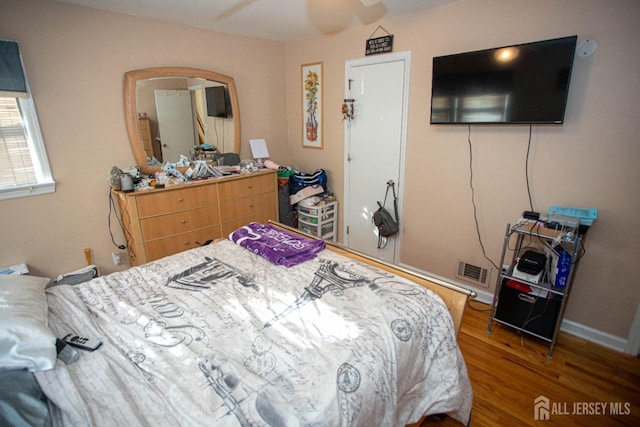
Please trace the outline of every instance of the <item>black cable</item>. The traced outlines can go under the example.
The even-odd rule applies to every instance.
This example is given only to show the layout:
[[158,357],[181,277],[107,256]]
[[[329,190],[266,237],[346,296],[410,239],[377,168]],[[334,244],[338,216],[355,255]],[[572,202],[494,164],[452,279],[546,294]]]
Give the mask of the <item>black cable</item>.
[[[111,228],[111,223],[112,207],[115,208],[115,203],[113,199],[111,189],[109,189],[109,207],[108,222],[109,232],[113,245],[117,247],[118,249],[123,250],[127,247],[123,244],[119,245],[115,242],[113,234]],[[116,212],[116,218],[120,224],[123,229],[124,229],[123,225]]]
[[[541,279],[544,283],[545,280],[549,287],[543,286],[537,288],[537,294],[533,296],[534,300],[528,313],[522,325],[522,329],[526,330],[530,323],[544,316],[549,308],[549,304],[554,295],[551,289],[554,286],[552,282],[552,270],[551,259],[546,258],[544,269],[544,273]],[[541,312],[534,315],[534,309],[540,298],[544,298],[545,302]],[[541,243],[553,251],[553,247],[549,244],[547,240],[538,235],[538,238]],[[545,297],[544,293],[545,289],[547,294]]]
[[[530,248],[534,248],[533,243],[533,234],[525,233],[523,236],[523,240],[525,236],[528,240],[523,247],[521,243],[520,253],[524,249]],[[524,226],[525,225],[530,224],[532,225],[531,230],[535,227],[537,227],[535,220],[525,219],[524,222],[519,223]],[[515,252],[516,248],[515,245],[513,248],[509,245],[511,238],[514,234],[510,234],[509,239],[507,242],[507,249],[511,251]],[[516,255],[519,256],[519,254]]]
[[579,248],[576,254],[576,259],[571,261],[573,265],[577,265],[577,264],[586,253],[585,243],[587,235],[585,232],[580,238],[579,241]]
[[532,126],[530,123],[529,134],[528,143],[526,157],[525,172],[527,191],[530,205],[530,209],[533,213],[534,210],[532,200],[532,196],[530,187],[529,174],[528,170],[529,168],[529,160],[531,144],[532,136]]
[[468,298],[466,303],[469,308],[475,311],[483,312],[486,311],[490,311],[491,309],[491,304],[487,304],[482,302],[477,301],[473,301],[476,302],[485,306],[487,307],[485,308],[474,307],[471,303],[472,303],[472,300],[469,299]]
[[478,240],[481,247],[484,258],[492,264],[495,269],[499,271],[501,270],[486,254],[485,248],[482,240],[477,217],[477,207],[475,201],[475,190],[473,184],[473,167],[472,169],[473,160],[472,145],[470,136],[471,132],[471,127],[472,126],[468,125],[468,134],[469,156],[470,182],[469,180],[472,195],[471,199],[473,207],[474,218]]
[[541,312],[534,316],[533,313],[534,309],[539,297],[537,296],[534,297],[534,303],[532,303],[528,314],[523,323],[522,328],[524,330],[529,330],[527,328],[530,323],[540,318],[546,314],[551,299],[551,295],[546,296],[548,297],[540,296],[545,299],[545,304]]

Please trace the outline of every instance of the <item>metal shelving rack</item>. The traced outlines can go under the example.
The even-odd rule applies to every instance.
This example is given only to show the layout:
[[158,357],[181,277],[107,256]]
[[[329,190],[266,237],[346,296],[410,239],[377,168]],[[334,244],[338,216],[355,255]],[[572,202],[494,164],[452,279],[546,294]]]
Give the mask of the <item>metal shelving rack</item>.
[[[487,332],[491,333],[492,326],[494,321],[549,342],[549,351],[546,357],[551,358],[571,289],[576,266],[577,258],[581,237],[576,228],[574,233],[569,234],[564,231],[545,228],[537,222],[525,221],[514,225],[508,224],[505,232],[501,258],[499,265],[504,266],[510,240],[515,235],[516,241],[509,268],[498,276],[495,290]],[[569,270],[565,287],[556,286],[549,281],[549,268],[550,260],[547,260],[547,265],[543,279],[539,284],[514,276],[514,270],[522,250],[526,248],[525,244],[532,243],[540,244],[553,249],[552,243],[559,241],[566,252],[571,256]],[[508,291],[518,293],[514,306],[506,308],[511,310],[510,314],[505,315],[500,313],[500,298],[508,280],[512,280],[532,290],[530,292],[518,291]],[[555,317],[550,333],[542,333],[531,326],[531,321],[544,315]],[[532,316],[534,307],[538,304],[542,305],[543,313]],[[527,311],[527,303],[531,306],[523,322],[514,318],[522,318],[522,310]],[[556,310],[544,313],[546,309]]]

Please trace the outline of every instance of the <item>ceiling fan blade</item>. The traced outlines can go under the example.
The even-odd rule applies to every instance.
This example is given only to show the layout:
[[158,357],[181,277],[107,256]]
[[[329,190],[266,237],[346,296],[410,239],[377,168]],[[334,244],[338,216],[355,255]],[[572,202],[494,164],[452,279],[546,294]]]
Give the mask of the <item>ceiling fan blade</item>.
[[227,18],[235,14],[256,1],[257,0],[242,0],[238,2],[238,3],[224,11],[218,15],[217,19],[221,20],[222,19]]
[[369,7],[365,7],[361,2],[364,0],[307,0],[306,4],[307,8],[307,16],[311,25],[323,34],[331,34],[345,29],[353,24],[354,17],[364,24],[368,24],[376,21],[385,16],[388,11],[386,7],[381,0],[367,0],[377,3]]

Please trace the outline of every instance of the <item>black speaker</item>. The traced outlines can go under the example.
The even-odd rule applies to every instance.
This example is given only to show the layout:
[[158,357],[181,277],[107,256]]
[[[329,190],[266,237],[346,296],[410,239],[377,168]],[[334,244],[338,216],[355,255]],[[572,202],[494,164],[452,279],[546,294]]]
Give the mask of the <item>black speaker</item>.
[[231,116],[231,109],[229,93],[225,86],[217,86],[213,87],[205,87],[207,107],[207,114],[211,117],[216,117],[227,118]]

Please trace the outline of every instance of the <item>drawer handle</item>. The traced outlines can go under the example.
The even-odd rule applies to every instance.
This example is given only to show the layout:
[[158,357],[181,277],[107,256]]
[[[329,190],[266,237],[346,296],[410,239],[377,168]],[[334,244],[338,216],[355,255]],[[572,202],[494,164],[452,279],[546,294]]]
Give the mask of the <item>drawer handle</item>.
[[183,198],[178,198],[178,202],[182,203],[184,200]]
[[252,185],[248,185],[248,189],[252,189],[253,188]]
[[190,244],[190,242],[189,241],[185,241],[184,244],[186,246]]
[[532,296],[526,294],[520,293],[518,296],[519,299],[523,301],[528,303],[533,304],[536,302],[536,298]]
[[181,224],[186,224],[187,222],[187,221],[183,219],[182,221],[181,219]]
[[252,208],[255,206],[252,204],[250,204],[249,207]]

